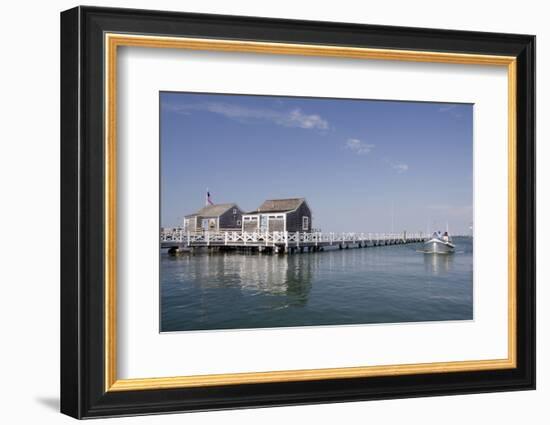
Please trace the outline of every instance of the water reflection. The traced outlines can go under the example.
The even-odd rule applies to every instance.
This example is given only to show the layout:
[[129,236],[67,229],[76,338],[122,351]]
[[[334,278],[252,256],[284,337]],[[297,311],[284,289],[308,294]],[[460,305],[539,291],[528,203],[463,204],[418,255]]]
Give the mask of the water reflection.
[[211,254],[193,256],[189,255],[169,259],[177,264],[181,270],[174,279],[184,285],[190,280],[203,290],[210,290],[218,288],[231,288],[238,289],[250,295],[261,293],[265,295],[285,296],[284,305],[305,305],[309,293],[311,289],[315,268],[320,263],[311,257],[318,257],[314,254],[294,255],[244,255],[228,253]]
[[472,245],[470,240],[457,241],[457,253],[450,255],[429,255],[417,252],[422,246],[398,246],[328,251],[290,255],[219,253],[161,257],[161,330],[166,331],[257,328],[370,323],[389,323],[434,320],[470,320],[472,316]]
[[423,253],[424,259],[424,266],[427,273],[437,276],[440,275],[444,275],[452,270],[455,254],[429,254]]

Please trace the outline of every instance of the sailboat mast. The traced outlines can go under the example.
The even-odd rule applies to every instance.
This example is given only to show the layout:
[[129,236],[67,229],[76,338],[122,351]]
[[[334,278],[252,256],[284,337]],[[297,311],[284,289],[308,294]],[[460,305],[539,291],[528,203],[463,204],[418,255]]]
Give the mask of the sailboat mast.
[[394,201],[392,201],[391,208],[391,233],[394,233]]

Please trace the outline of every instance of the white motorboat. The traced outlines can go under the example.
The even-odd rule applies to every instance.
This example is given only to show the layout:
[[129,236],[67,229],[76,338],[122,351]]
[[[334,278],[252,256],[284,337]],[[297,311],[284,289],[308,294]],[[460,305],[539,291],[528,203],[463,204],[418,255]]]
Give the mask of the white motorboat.
[[451,238],[446,231],[444,235],[434,232],[430,239],[424,242],[424,248],[422,252],[430,254],[448,254],[454,252],[455,246],[452,242]]

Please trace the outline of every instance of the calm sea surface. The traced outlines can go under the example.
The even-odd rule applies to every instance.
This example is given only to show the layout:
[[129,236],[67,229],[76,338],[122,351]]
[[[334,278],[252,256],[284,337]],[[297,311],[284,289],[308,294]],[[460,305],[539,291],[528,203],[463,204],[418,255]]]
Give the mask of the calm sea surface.
[[456,253],[448,255],[424,254],[416,251],[422,248],[421,244],[328,251],[290,255],[271,255],[224,253],[171,256],[161,253],[161,331],[174,331],[353,324],[450,320],[471,320],[473,316],[473,287],[472,242],[471,238],[455,238]]

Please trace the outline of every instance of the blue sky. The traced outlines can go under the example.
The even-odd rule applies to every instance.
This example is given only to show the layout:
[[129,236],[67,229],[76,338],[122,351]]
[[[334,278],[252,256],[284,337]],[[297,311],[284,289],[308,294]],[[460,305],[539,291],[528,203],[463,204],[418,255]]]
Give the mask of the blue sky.
[[313,227],[328,231],[386,232],[393,231],[426,231],[428,227],[444,229],[447,221],[453,234],[468,232],[472,222],[473,104],[464,104],[235,95],[221,95],[161,92],[160,96],[161,140],[161,226],[181,225],[183,216],[203,207],[207,187],[215,203],[236,202],[245,212],[256,208],[267,198],[305,197],[313,212]]

